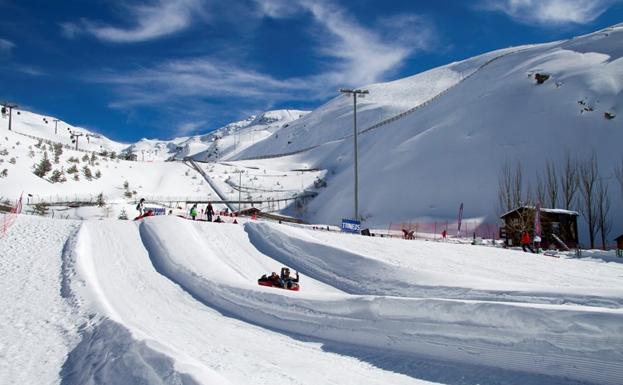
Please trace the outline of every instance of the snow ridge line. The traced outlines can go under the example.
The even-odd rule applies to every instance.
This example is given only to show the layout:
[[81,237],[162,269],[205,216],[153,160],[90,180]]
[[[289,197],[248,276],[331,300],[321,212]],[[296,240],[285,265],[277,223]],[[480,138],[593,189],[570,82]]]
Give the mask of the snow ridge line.
[[[410,109],[376,123],[371,126],[359,131],[359,135],[367,133],[401,119],[427,106],[456,87],[469,79],[494,62],[507,56],[521,52],[530,49],[528,47],[504,53],[488,60],[456,83],[425,101]],[[328,142],[322,143],[302,149],[284,153],[241,158],[235,160],[255,160],[276,158],[289,156],[309,151],[329,143],[340,141],[353,137],[355,134],[351,134],[332,140]]]
[[[234,284],[211,269],[202,268],[192,262],[208,258],[211,263],[221,263],[217,249],[202,239],[193,226],[187,225],[182,233],[174,235],[158,225],[161,221],[153,220],[142,223],[139,229],[141,239],[157,271],[189,293],[198,301],[227,315],[258,326],[280,331],[293,336],[304,335],[319,341],[330,341],[431,357],[442,360],[498,367],[512,370],[615,385],[623,375],[623,369],[617,361],[621,355],[620,313],[606,310],[578,309],[554,306],[526,305],[471,301],[348,295],[323,298],[306,297],[304,293],[283,293],[249,284]],[[188,241],[187,237],[200,245],[192,249],[182,247]]]
[[329,286],[335,287],[349,294],[362,295],[374,295],[413,298],[428,298],[513,303],[549,304],[554,305],[575,305],[602,308],[619,309],[623,308],[623,298],[615,296],[610,297],[587,294],[562,293],[554,291],[524,290],[493,290],[462,287],[421,285],[413,282],[412,271],[404,271],[404,277],[396,276],[396,280],[379,279],[378,275],[370,275],[369,271],[381,272],[401,269],[388,263],[379,261],[327,244],[320,243],[300,237],[294,237],[287,233],[279,231],[273,226],[260,222],[244,224],[244,228],[252,245],[259,251],[286,266],[290,266],[303,274]]

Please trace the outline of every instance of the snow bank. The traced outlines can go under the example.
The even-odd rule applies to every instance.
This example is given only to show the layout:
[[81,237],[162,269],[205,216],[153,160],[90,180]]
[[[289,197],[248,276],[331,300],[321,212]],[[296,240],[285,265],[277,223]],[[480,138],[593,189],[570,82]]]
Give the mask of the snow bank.
[[[223,225],[209,224],[211,231],[203,234],[207,239],[200,238],[192,225],[167,218],[156,218],[141,225],[141,236],[157,269],[206,305],[252,323],[325,340],[412,353],[450,360],[553,375],[611,384],[617,383],[623,372],[618,364],[622,355],[623,338],[621,325],[622,311],[579,306],[520,304],[478,301],[407,298],[334,294],[325,295],[283,292],[255,286],[255,282],[234,271],[216,271],[210,267],[221,266],[220,257],[210,246],[222,233]],[[172,227],[178,228],[175,236]]]

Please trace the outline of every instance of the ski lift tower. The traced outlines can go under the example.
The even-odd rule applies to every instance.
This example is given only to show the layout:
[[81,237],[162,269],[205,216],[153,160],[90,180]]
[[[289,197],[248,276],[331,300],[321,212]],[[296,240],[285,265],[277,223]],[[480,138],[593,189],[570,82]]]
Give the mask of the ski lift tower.
[[8,108],[9,119],[8,126],[8,130],[11,131],[12,129],[12,109],[18,107],[18,105],[13,103],[4,102],[3,104],[2,102],[3,110],[3,116]]
[[72,140],[72,143],[75,143],[76,147],[75,149],[78,150],[78,141],[79,137],[84,136],[85,136],[88,140],[90,135],[87,133],[82,133],[74,131],[72,131],[68,126],[67,130],[69,131],[71,140]]
[[363,98],[366,94],[370,94],[368,90],[354,89],[340,89],[339,92],[348,96],[353,95],[353,106],[354,110],[353,114],[354,130],[354,207],[354,220],[358,221],[360,220],[358,207],[359,203],[358,190],[358,142],[357,119],[357,100],[358,96]]

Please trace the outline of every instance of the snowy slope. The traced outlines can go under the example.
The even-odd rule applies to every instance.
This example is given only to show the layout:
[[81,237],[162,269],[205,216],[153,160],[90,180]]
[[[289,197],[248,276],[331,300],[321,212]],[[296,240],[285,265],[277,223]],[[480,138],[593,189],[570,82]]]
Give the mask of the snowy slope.
[[[61,120],[55,122],[56,118],[38,114],[23,110],[18,109],[14,109],[12,115],[12,128],[14,132],[28,135],[72,146],[75,146],[70,135],[70,132],[84,135],[79,137],[78,142],[78,148],[87,151],[100,151],[104,150],[109,152],[114,151],[119,153],[129,145],[113,141],[98,133],[79,127],[71,125]],[[8,115],[0,117],[0,122],[3,131],[7,130],[9,117]]]
[[[75,218],[106,217],[116,218],[124,208],[129,216],[135,213],[135,203],[140,197],[166,199],[204,199],[216,195],[204,180],[184,164],[176,162],[137,162],[113,159],[108,156],[97,155],[92,159],[93,153],[87,153],[64,148],[56,164],[51,147],[44,143],[38,147],[40,141],[11,132],[6,131],[0,139],[0,151],[6,151],[6,155],[0,155],[0,170],[7,169],[7,176],[0,179],[0,198],[13,201],[23,194],[25,204],[43,202],[52,203],[74,201],[95,201],[97,194],[103,194],[107,207],[95,210],[83,209],[78,212],[70,212],[65,209],[55,214]],[[42,179],[32,172],[42,158],[44,153],[48,155],[52,168]],[[51,177],[54,171],[61,171],[65,181],[53,183]],[[89,181],[85,173],[84,167],[89,168],[92,176]],[[77,173],[69,173],[72,167],[76,167]],[[27,206],[26,211],[32,209]]]
[[[250,223],[245,226],[191,222],[170,216],[135,223],[118,221],[87,221],[73,237],[66,231],[69,240],[63,251],[63,265],[40,265],[36,286],[52,278],[65,288],[58,304],[50,303],[50,311],[81,315],[90,314],[91,323],[81,331],[81,342],[64,334],[60,340],[40,338],[41,346],[70,349],[59,378],[72,385],[95,379],[99,383],[136,383],[141,376],[152,376],[150,383],[160,383],[164,376],[177,378],[182,383],[228,383],[232,384],[290,382],[305,384],[458,383],[561,384],[587,383],[616,384],[621,377],[622,264],[588,259],[557,259],[511,251],[471,246],[330,234],[275,224]],[[286,264],[301,271],[302,292],[290,292],[257,286],[256,277]],[[58,221],[22,217],[8,235],[12,244],[21,244]],[[14,363],[22,365],[25,348],[9,339],[11,332],[0,340],[12,349]],[[31,313],[18,311],[18,304],[5,297],[15,323],[32,319]],[[0,370],[0,378],[31,380],[39,371],[29,370],[18,377],[7,366]],[[13,265],[5,265],[3,270],[19,279],[27,273]],[[49,363],[47,370],[62,361],[62,353]],[[35,294],[23,293],[23,301],[36,301]],[[604,285],[595,285],[594,276],[603,277]],[[30,249],[15,249],[15,256],[21,256]]]
[[[506,50],[427,72],[417,76],[385,84],[369,86],[371,96],[361,101],[358,117],[362,130],[375,120],[375,93],[398,105],[407,90],[423,90],[408,104],[412,107],[450,85],[456,85],[423,107],[388,124],[362,134],[359,139],[360,185],[360,211],[370,227],[420,218],[455,219],[461,202],[465,203],[465,216],[484,217],[495,223],[498,176],[505,161],[522,163],[526,183],[534,187],[537,173],[543,174],[547,160],[560,165],[566,151],[578,160],[585,160],[593,150],[597,153],[601,174],[609,182],[615,223],[614,233],[621,233],[623,208],[611,169],[621,158],[620,144],[623,139],[621,119],[623,58],[623,27],[618,26],[567,41]],[[348,97],[339,97],[287,128],[275,133],[278,139],[270,139],[248,149],[240,157],[286,153],[326,143],[312,150],[290,157],[293,161],[309,163],[312,168],[326,169],[330,177],[327,188],[308,208],[307,219],[319,223],[336,223],[343,217],[352,217],[352,138],[330,142],[351,133],[352,107]],[[535,73],[546,73],[551,76],[543,85],[536,85]],[[473,72],[486,58],[504,55]],[[618,116],[611,120],[605,118],[606,111]]]

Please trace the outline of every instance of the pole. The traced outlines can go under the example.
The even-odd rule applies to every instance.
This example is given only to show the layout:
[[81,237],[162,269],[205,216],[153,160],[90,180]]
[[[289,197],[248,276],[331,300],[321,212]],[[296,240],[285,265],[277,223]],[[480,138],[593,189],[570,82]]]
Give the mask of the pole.
[[353,91],[353,102],[354,112],[353,116],[354,128],[354,186],[354,212],[355,214],[354,219],[359,221],[358,200],[358,144],[357,121],[357,93]]
[[242,186],[241,182],[242,174],[242,170],[240,170],[239,173],[239,202],[238,206],[239,206],[238,214],[240,215],[241,211],[241,192]]
[[12,127],[12,107],[10,106],[8,106],[9,112],[9,123],[8,130],[11,131]]
[[58,119],[54,119],[55,125],[55,136],[57,133],[57,125],[59,121]]
[[359,211],[358,180],[358,143],[357,120],[357,95],[359,94],[364,98],[366,94],[370,94],[368,90],[356,89],[340,89],[339,92],[348,95],[352,94],[353,98],[353,117],[354,139],[354,219],[358,221],[360,220]]

